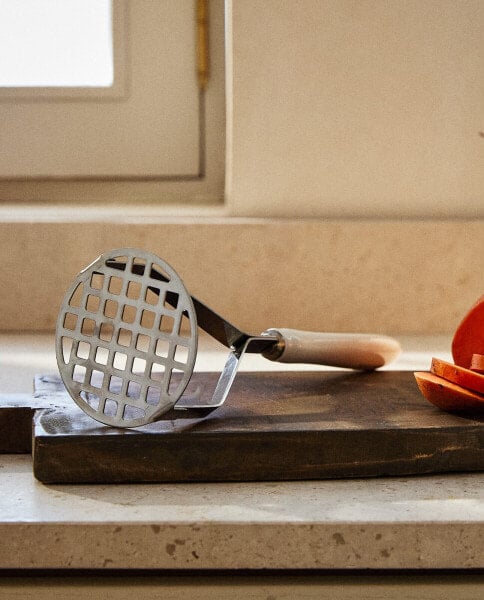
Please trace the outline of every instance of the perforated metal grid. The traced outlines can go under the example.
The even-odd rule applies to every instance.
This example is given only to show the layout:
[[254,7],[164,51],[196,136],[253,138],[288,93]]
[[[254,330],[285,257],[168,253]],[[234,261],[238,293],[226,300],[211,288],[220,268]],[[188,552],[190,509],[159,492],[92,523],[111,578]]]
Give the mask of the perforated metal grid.
[[56,333],[56,353],[60,374],[69,393],[82,410],[100,422],[119,427],[135,427],[155,421],[173,407],[182,394],[192,374],[196,357],[198,334],[196,316],[191,298],[174,269],[155,255],[136,249],[120,249],[104,254],[80,273],[66,294],[58,317]]

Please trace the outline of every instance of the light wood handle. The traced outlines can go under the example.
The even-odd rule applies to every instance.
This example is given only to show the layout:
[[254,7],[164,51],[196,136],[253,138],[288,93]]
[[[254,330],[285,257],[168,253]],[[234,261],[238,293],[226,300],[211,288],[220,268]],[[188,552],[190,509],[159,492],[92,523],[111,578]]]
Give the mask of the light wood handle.
[[307,363],[362,370],[372,370],[387,364],[395,359],[401,351],[399,342],[391,337],[368,334],[321,333],[282,328],[280,329],[269,329],[265,333],[279,337],[280,341],[272,351],[264,353],[265,358],[279,362],[290,363]]

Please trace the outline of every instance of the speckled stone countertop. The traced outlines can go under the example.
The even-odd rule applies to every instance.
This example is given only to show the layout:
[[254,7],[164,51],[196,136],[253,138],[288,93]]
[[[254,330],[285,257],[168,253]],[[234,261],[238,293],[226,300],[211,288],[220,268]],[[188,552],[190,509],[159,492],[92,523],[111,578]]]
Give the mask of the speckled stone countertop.
[[[272,483],[101,485],[43,485],[33,478],[30,456],[0,456],[0,537],[0,568],[46,568],[277,569],[369,569],[484,568],[484,473],[418,477]],[[25,392],[30,390],[33,372],[56,372],[51,337],[2,335],[0,339],[1,383],[3,392]],[[448,339],[434,338],[426,340],[401,340],[405,352],[393,368],[427,369],[432,354],[448,359]],[[201,353],[200,370],[219,369],[225,354],[206,343]],[[249,357],[243,368],[252,369],[261,368],[255,357]]]

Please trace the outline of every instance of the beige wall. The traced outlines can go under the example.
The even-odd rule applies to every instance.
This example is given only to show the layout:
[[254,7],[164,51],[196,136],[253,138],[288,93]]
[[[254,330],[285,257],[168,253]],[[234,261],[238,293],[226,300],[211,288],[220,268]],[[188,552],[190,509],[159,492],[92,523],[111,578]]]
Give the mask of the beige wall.
[[277,0],[238,0],[229,3],[229,22],[232,29],[232,47],[228,90],[234,97],[229,123],[230,148],[227,193],[231,210],[237,215],[280,216],[484,216],[484,136],[479,133],[484,131],[484,2],[478,0],[303,0],[299,2],[281,2]]
[[[484,293],[484,231],[483,164],[484,96],[482,26],[484,3],[480,0],[332,0],[289,2],[270,0],[240,0],[228,3],[227,28],[227,200],[225,208],[193,209],[189,218],[177,207],[161,210],[153,204],[148,210],[133,189],[129,209],[112,203],[89,210],[76,207],[76,188],[66,198],[67,207],[0,206],[0,277],[4,285],[0,297],[0,330],[52,329],[62,295],[77,271],[105,250],[126,245],[144,248],[159,254],[177,269],[192,293],[240,326],[256,333],[269,326],[290,326],[310,329],[402,333],[451,333],[467,309]],[[236,215],[259,216],[246,219]]]

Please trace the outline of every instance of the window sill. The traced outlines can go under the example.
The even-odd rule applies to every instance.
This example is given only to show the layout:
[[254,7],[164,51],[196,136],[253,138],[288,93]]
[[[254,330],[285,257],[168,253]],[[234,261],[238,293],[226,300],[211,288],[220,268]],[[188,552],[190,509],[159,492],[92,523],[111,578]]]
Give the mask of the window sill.
[[161,205],[153,204],[135,204],[131,203],[112,205],[111,204],[74,206],[70,204],[20,204],[0,204],[0,223],[61,223],[67,225],[73,223],[107,223],[156,223],[187,218],[214,218],[227,216],[228,212],[226,207],[220,203],[214,203],[207,205],[194,205],[172,204]]

